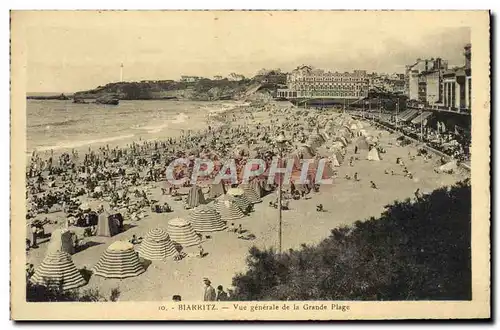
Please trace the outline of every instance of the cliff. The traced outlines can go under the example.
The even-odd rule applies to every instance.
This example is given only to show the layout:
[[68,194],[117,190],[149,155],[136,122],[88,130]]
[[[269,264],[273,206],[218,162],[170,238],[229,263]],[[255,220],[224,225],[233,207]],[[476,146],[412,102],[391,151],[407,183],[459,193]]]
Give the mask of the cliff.
[[176,99],[199,100],[203,101],[231,99],[240,99],[246,96],[249,88],[255,87],[255,82],[247,79],[240,81],[230,81],[226,79],[220,80],[202,79],[194,83],[171,81],[173,80],[153,81],[129,82],[111,83],[104,86],[100,86],[94,89],[86,91],[81,91],[74,94],[74,99],[97,99],[105,97],[110,98],[116,98],[122,100],[143,100]]

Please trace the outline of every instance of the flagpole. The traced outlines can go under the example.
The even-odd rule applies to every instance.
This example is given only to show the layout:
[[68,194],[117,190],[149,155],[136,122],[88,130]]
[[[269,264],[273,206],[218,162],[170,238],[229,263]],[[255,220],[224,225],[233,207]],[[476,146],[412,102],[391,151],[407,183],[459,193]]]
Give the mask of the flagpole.
[[399,105],[399,96],[397,101],[396,108],[396,131],[398,131],[398,121]]
[[423,141],[423,111],[421,108],[420,115],[420,123],[421,123],[420,127],[420,131],[421,141]]

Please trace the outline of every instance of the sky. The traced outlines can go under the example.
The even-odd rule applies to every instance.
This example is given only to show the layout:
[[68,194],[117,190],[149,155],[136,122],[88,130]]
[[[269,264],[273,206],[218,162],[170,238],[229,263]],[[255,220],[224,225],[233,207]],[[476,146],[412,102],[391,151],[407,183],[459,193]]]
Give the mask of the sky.
[[97,87],[120,79],[120,63],[124,65],[124,81],[179,79],[181,75],[194,75],[208,77],[219,75],[225,76],[232,72],[253,76],[262,68],[278,68],[289,71],[302,64],[335,71],[350,71],[356,69],[380,72],[404,72],[405,64],[410,64],[418,58],[443,57],[452,65],[463,65],[463,46],[471,40],[471,32],[463,15],[455,17],[453,12],[328,12],[259,11],[233,12],[207,11],[194,12],[142,11],[103,12],[77,11],[42,12],[13,12],[12,19],[14,28],[23,29],[26,48],[27,92],[73,92]]

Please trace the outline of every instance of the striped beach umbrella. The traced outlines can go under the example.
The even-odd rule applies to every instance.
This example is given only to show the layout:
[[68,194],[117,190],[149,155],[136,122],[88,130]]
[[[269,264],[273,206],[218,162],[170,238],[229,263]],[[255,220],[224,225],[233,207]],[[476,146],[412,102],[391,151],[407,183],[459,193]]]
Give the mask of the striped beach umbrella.
[[158,261],[163,260],[176,254],[177,251],[166,230],[162,228],[154,228],[149,231],[146,235],[140,246],[139,251],[139,256],[146,259],[153,261]]
[[260,195],[250,184],[242,184],[238,187],[241,188],[244,192],[244,197],[253,204],[262,202]]
[[220,216],[213,207],[206,205],[201,205],[193,209],[188,218],[193,228],[197,232],[209,232],[220,231],[226,229],[226,224],[222,221]]
[[245,214],[249,213],[250,207],[252,203],[248,200],[244,193],[243,189],[239,188],[232,188],[230,189],[229,189],[226,195],[228,199],[233,201]]
[[220,214],[221,218],[222,221],[226,221],[227,222],[237,220],[242,218],[245,216],[241,209],[232,201],[231,200],[223,199],[218,202],[216,206],[216,211]]
[[74,264],[69,254],[63,251],[54,251],[56,252],[49,253],[35,271],[34,275],[32,276],[30,280],[33,284],[45,286],[54,289],[60,289],[64,291],[78,288],[85,285],[87,283]]
[[146,271],[141,264],[138,256],[134,249],[134,245],[128,242],[122,241],[118,241],[111,244],[104,253],[93,269],[94,275],[101,276],[107,278],[116,278],[121,279],[138,276]]
[[172,241],[185,247],[201,244],[201,240],[199,236],[195,232],[191,224],[184,219],[179,218],[175,218],[168,222],[168,232]]
[[203,193],[201,187],[195,185],[190,188],[186,202],[187,206],[188,209],[193,208],[201,204],[205,204],[205,201]]

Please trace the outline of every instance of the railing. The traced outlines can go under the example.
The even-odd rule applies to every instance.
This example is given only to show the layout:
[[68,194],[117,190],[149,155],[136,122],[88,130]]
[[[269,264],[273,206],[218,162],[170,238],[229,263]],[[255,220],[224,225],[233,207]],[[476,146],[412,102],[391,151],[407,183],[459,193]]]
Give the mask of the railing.
[[409,105],[407,105],[407,108],[412,109],[416,109],[424,111],[435,111],[442,112],[440,111],[447,112],[461,114],[466,115],[470,115],[471,113],[471,109],[469,108],[461,107],[463,108],[449,107],[437,105],[431,105],[421,108],[417,106]]

